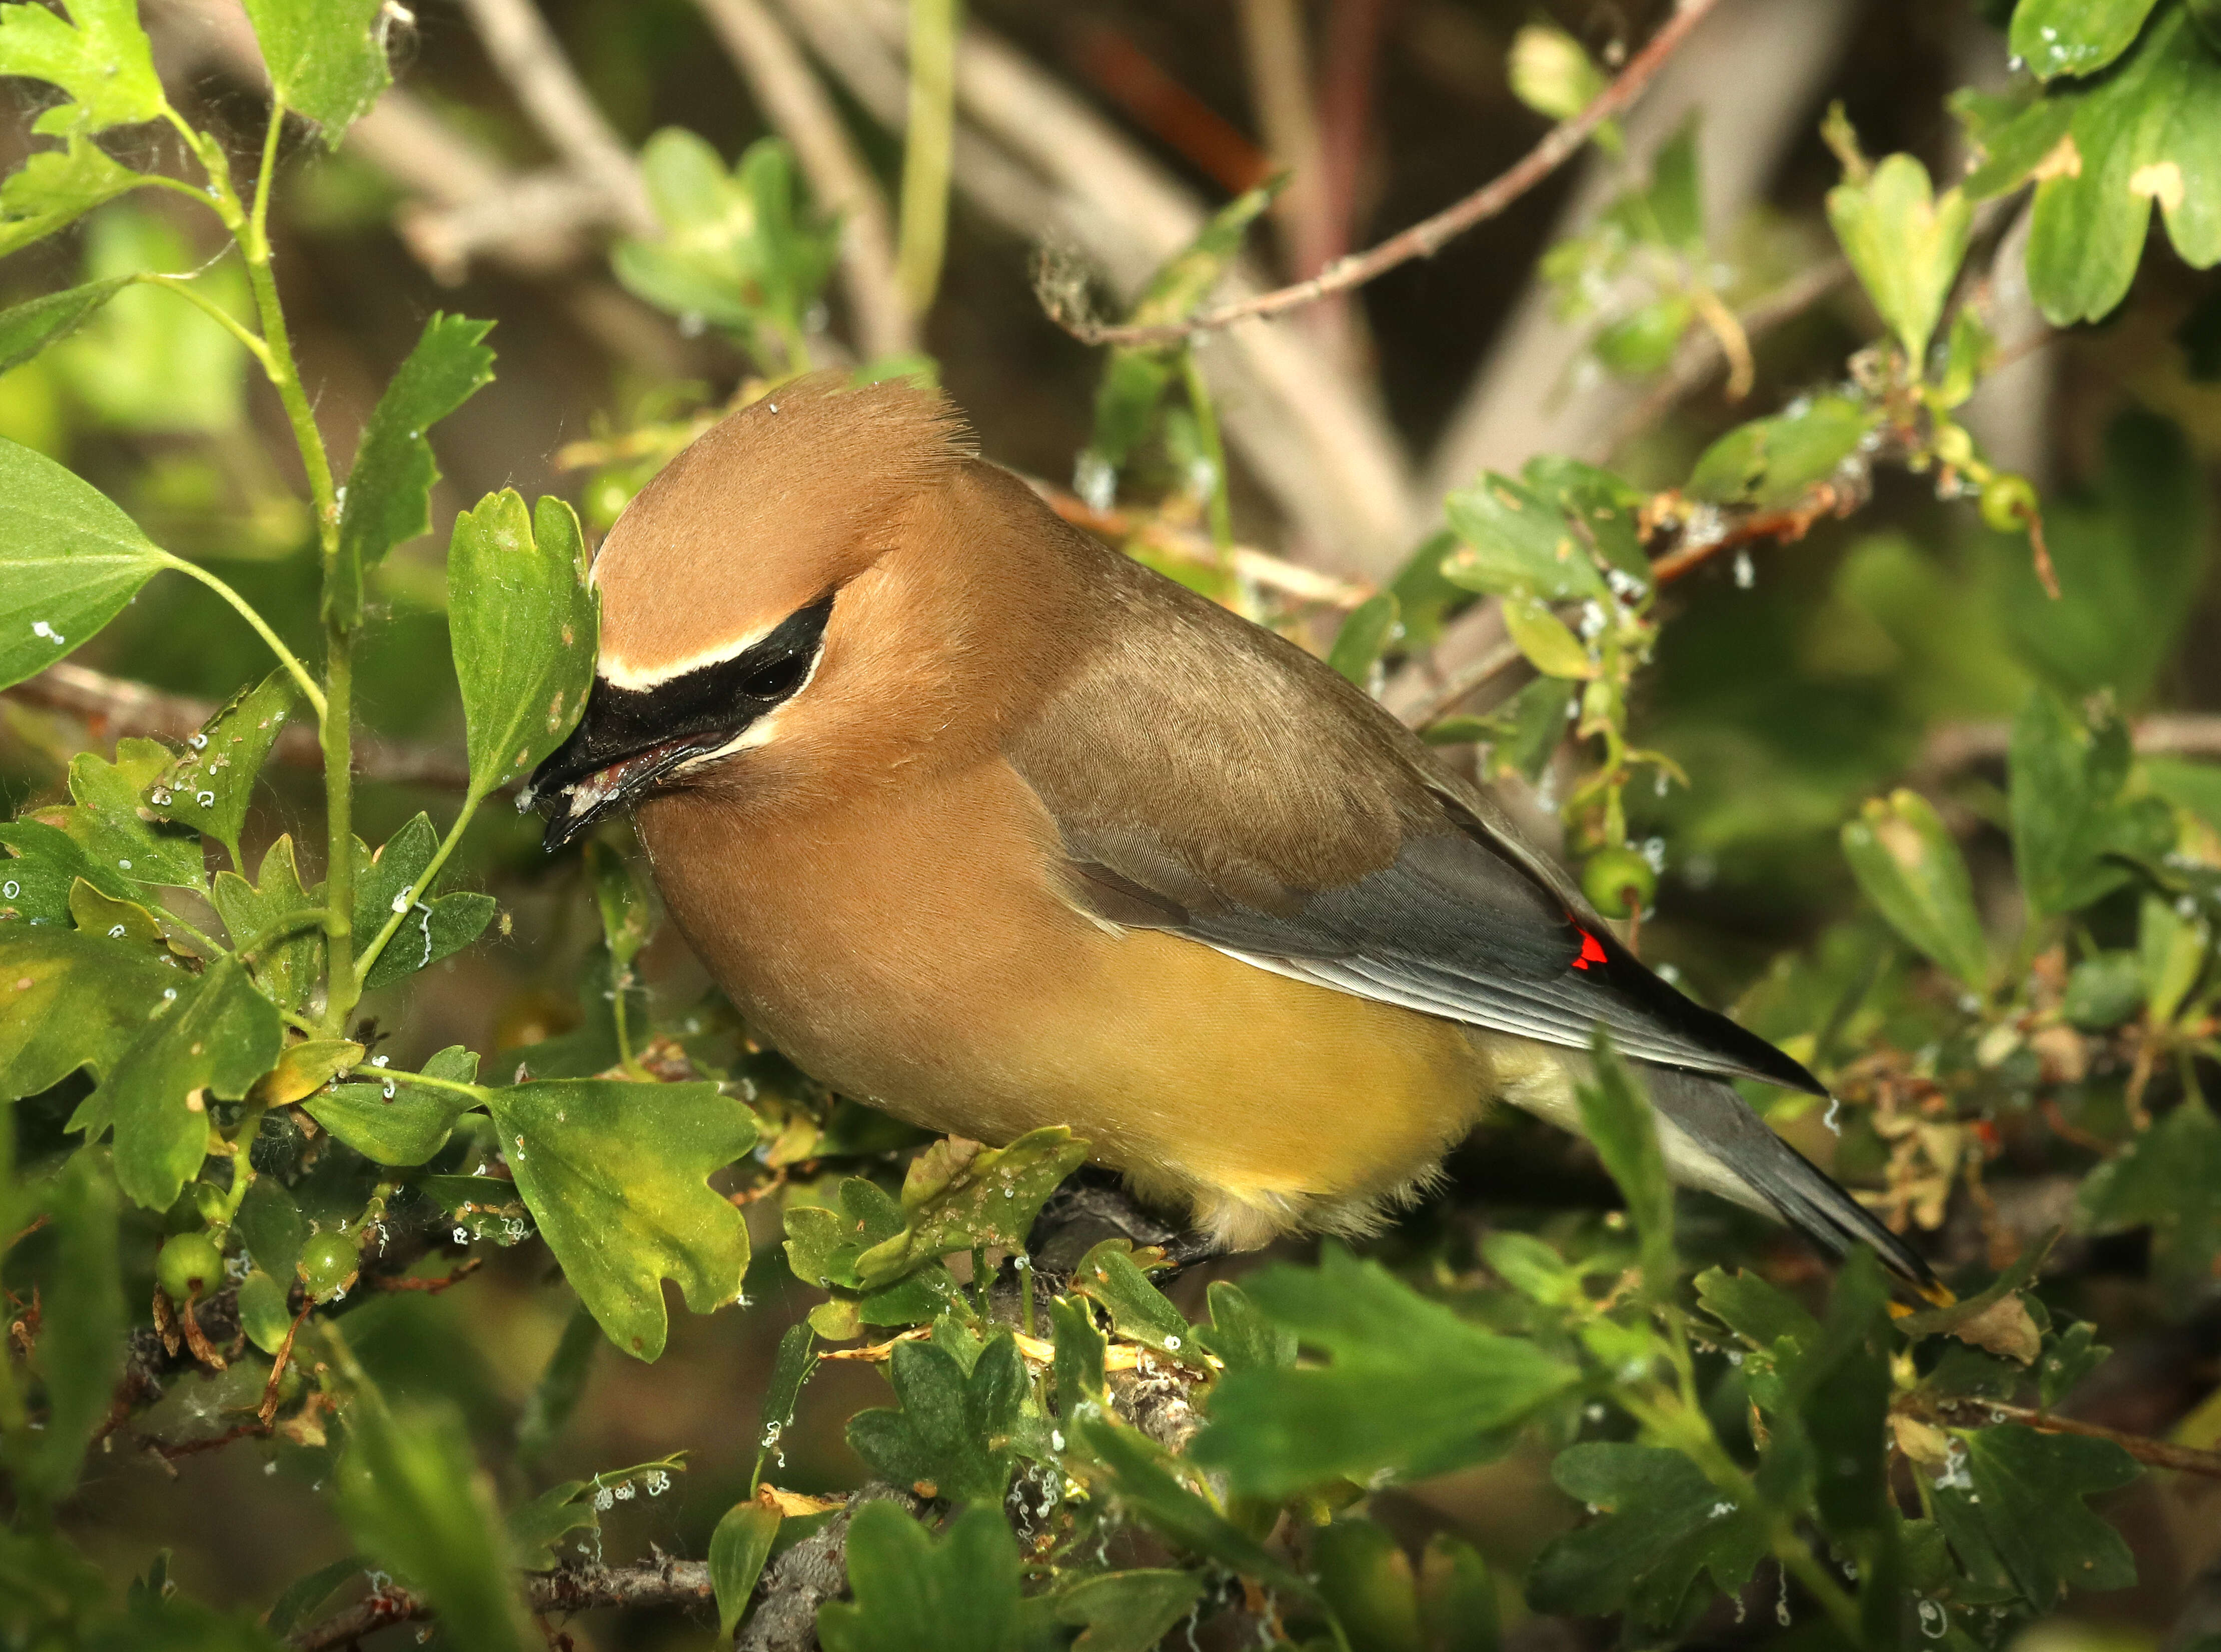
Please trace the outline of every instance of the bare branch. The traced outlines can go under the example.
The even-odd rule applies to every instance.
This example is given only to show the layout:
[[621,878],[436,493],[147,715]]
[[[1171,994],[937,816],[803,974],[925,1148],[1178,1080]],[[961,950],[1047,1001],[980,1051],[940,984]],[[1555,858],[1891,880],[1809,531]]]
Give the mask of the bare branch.
[[[704,1605],[715,1600],[708,1562],[662,1558],[622,1568],[593,1565],[566,1566],[553,1572],[529,1576],[524,1581],[528,1605],[535,1614],[605,1608],[642,1609]],[[328,1652],[328,1649],[347,1647],[382,1628],[434,1616],[429,1603],[410,1591],[387,1587],[341,1612],[294,1634],[285,1643],[297,1652]]]
[[[150,735],[183,742],[199,729],[219,709],[212,703],[173,694],[64,661],[4,691],[7,697],[20,703],[81,717],[108,738]],[[383,738],[358,729],[353,739],[354,773],[366,779],[463,791],[468,785],[467,767],[451,752]],[[297,721],[286,726],[272,750],[272,760],[292,767],[321,768],[322,754],[314,726]]]
[[591,101],[532,0],[462,0],[487,52],[541,134],[576,172],[598,185],[630,233],[652,235],[659,228],[635,160]]
[[763,116],[790,143],[821,209],[841,219],[841,257],[843,285],[856,329],[858,349],[865,358],[909,352],[917,347],[917,329],[895,277],[893,241],[886,201],[830,97],[791,38],[759,0],[697,0],[746,80]]
[[[2011,724],[2001,721],[1946,723],[1931,730],[1908,773],[1916,784],[1937,782],[1971,767],[2005,760],[2010,748]],[[2161,713],[2137,721],[2131,728],[2134,748],[2141,754],[2221,759],[2221,713]]]
[[1684,0],[1680,9],[1587,108],[1555,127],[1526,155],[1495,178],[1450,206],[1358,254],[1339,260],[1315,278],[1204,310],[1183,322],[1160,326],[1107,326],[1056,317],[1075,336],[1090,344],[1164,345],[1243,320],[1275,316],[1354,289],[1416,259],[1430,256],[1448,241],[1500,213],[1573,157],[1598,127],[1626,112],[1687,35],[1717,3],[1717,0]]

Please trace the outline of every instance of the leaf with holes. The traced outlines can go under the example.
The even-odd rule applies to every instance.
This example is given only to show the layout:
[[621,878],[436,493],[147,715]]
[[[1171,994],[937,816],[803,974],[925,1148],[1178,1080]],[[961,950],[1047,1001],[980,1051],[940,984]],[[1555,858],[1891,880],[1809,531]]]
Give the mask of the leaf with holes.
[[708,1185],[707,1177],[748,1152],[757,1136],[748,1108],[710,1083],[652,1085],[604,1079],[547,1079],[484,1092],[516,1186],[571,1285],[616,1346],[646,1361],[660,1358],[668,1333],[660,1280],[673,1279],[694,1311],[704,1314],[739,1300],[750,1254],[743,1214]]

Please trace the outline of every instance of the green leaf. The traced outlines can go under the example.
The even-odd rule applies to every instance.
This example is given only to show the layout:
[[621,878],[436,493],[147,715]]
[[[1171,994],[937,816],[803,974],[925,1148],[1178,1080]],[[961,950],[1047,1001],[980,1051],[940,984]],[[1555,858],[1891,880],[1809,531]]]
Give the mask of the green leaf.
[[1148,1280],[1126,1241],[1106,1240],[1090,1249],[1073,1273],[1071,1290],[1099,1302],[1109,1314],[1114,1329],[1122,1336],[1175,1356],[1181,1355],[1192,1336],[1192,1328],[1179,1310]]
[[660,1356],[668,1330],[660,1280],[674,1279],[692,1311],[705,1313],[739,1299],[750,1253],[743,1215],[708,1185],[706,1177],[746,1154],[756,1138],[748,1109],[707,1083],[646,1086],[621,1080],[544,1079],[484,1092],[516,1187],[571,1285],[618,1348],[649,1361]]
[[2143,971],[2137,954],[2124,951],[2097,954],[2077,963],[2069,974],[2061,1002],[2061,1013],[2069,1024],[2085,1030],[2103,1031],[2119,1025],[2134,1017],[2143,1006],[2146,988]]
[[1351,1645],[1373,1652],[1423,1652],[1419,1602],[1410,1559],[1393,1534],[1372,1520],[1343,1517],[1318,1528],[1311,1533],[1312,1553],[1319,1591]]
[[1691,1591],[1706,1573],[1717,1590],[1732,1593],[1747,1583],[1768,1546],[1768,1523],[1755,1499],[1727,1498],[1689,1458],[1667,1449],[1625,1443],[1593,1442],[1573,1445],[1557,1456],[1551,1476],[1565,1492],[1598,1511],[1599,1517],[1546,1545],[1531,1567],[1526,1582],[1527,1600],[1538,1611],[1587,1615],[1624,1611],[1646,1627],[1663,1630],[1685,1619]]
[[962,1138],[943,1138],[911,1161],[901,1197],[907,1223],[902,1231],[860,1253],[854,1262],[855,1277],[867,1288],[888,1284],[924,1261],[980,1246],[1021,1248],[1042,1205],[1062,1180],[1085,1161],[1090,1147],[1061,1125],[1029,1131],[1004,1148],[989,1150]]
[[1196,1339],[1206,1351],[1217,1357],[1228,1372],[1271,1370],[1292,1366],[1296,1358],[1297,1339],[1292,1332],[1269,1320],[1238,1287],[1227,1281],[1214,1281],[1206,1292],[1211,1323],[1197,1332]]
[[[109,763],[92,752],[81,752],[70,762],[69,787],[75,806],[44,811],[44,822],[61,828],[97,866],[109,870],[108,879],[88,879],[113,898],[131,898],[141,892],[128,885],[153,885],[208,890],[201,840],[197,831],[166,829],[143,799],[172,761],[170,750],[153,740],[128,738],[118,742],[116,761]],[[120,897],[112,880],[118,876],[130,881]]]
[[626,972],[655,930],[655,910],[653,898],[629,858],[597,837],[585,845],[585,855],[607,944],[616,971]]
[[[235,948],[251,945],[288,917],[308,910],[315,904],[299,878],[292,841],[289,835],[280,836],[264,854],[254,885],[234,872],[220,872],[212,881],[211,899]],[[280,939],[260,944],[247,962],[259,988],[282,1009],[304,1015],[322,979],[326,942],[320,923],[311,923]]]
[[[2147,170],[2174,164],[2175,187],[2187,193],[2193,181],[2182,170],[2185,160],[2168,153],[2178,110],[2199,107],[2187,98],[2194,72],[2202,84],[2201,47],[2186,37],[2187,22],[2180,8],[2170,8],[2115,72],[2090,88],[2069,94],[2074,106],[2068,134],[2036,189],[2027,253],[2027,268],[2032,292],[2046,318],[2057,327],[2103,317],[2125,297],[2143,249],[2154,195],[2162,190],[2165,174]],[[2202,195],[2211,181],[2197,180]]]
[[1316,1599],[1316,1592],[1297,1574],[1221,1513],[1211,1500],[1182,1478],[1193,1473],[1192,1466],[1173,1457],[1138,1432],[1101,1419],[1079,1423],[1079,1439],[1102,1469],[1102,1478],[1130,1512],[1173,1545],[1216,1561],[1235,1573],[1298,1599]]
[[558,1544],[576,1530],[599,1530],[597,1513],[585,1495],[594,1488],[591,1481],[570,1480],[557,1485],[511,1509],[504,1521],[512,1563],[521,1572],[547,1572],[559,1565]]
[[1083,1630],[1072,1645],[1073,1652],[1153,1652],[1172,1629],[1194,1608],[1205,1582],[1198,1572],[1167,1569],[1140,1569],[1085,1577],[1060,1587],[1053,1596],[1057,1622]]
[[1209,1425],[1191,1451],[1196,1462],[1225,1469],[1236,1492],[1276,1497],[1344,1475],[1361,1478],[1387,1467],[1414,1477],[1476,1458],[1496,1432],[1514,1424],[1575,1382],[1577,1373],[1531,1342],[1486,1331],[1418,1295],[1373,1261],[1360,1262],[1337,1246],[1328,1246],[1317,1270],[1276,1266],[1253,1276],[1248,1292],[1267,1316],[1294,1332],[1303,1343],[1333,1355],[1329,1367],[1230,1370],[1211,1397]]
[[1480,1555],[1469,1545],[1446,1532],[1439,1532],[1429,1540],[1421,1557],[1420,1601],[1423,1627],[1430,1652],[1496,1652],[1499,1645],[1499,1605],[1496,1585]]
[[2075,103],[2069,97],[2040,97],[2021,107],[1969,89],[1961,89],[1946,102],[1965,125],[1968,142],[1980,158],[1980,163],[1961,183],[1968,199],[1979,203],[2018,190],[2053,153],[2069,129]]
[[74,885],[81,879],[112,899],[128,900],[142,892],[122,871],[94,860],[87,851],[59,828],[27,818],[0,824],[0,845],[11,852],[0,864],[0,923],[67,926],[72,921],[71,900]]
[[120,275],[97,280],[58,292],[43,295],[0,312],[0,372],[5,372],[34,358],[50,345],[68,335],[134,279],[130,275]]
[[986,1343],[968,1375],[956,1357],[934,1340],[898,1342],[890,1359],[889,1374],[901,1408],[866,1410],[851,1417],[846,1432],[849,1444],[883,1479],[953,1502],[999,1503],[1007,1489],[1013,1464],[1011,1444],[1029,1388],[1022,1355],[1006,1333]]
[[2172,1022],[2197,980],[2212,950],[2212,934],[2208,924],[2192,911],[2177,910],[2176,905],[2148,893],[2140,908],[2137,959],[2151,1020],[2157,1026]]
[[237,1298],[241,1326],[255,1347],[273,1357],[283,1345],[291,1326],[287,1288],[269,1273],[256,1267],[240,1282]]
[[[378,1164],[406,1167],[425,1163],[447,1143],[457,1117],[477,1104],[471,1096],[427,1086],[412,1085],[399,1077],[371,1082],[343,1084],[303,1101],[303,1109],[341,1141]],[[479,1061],[476,1053],[454,1045],[428,1057],[420,1070],[430,1077],[466,1084],[475,1082]],[[358,1074],[376,1073],[376,1068],[357,1068]]]
[[777,1510],[753,1499],[736,1504],[722,1517],[711,1535],[708,1561],[719,1618],[719,1643],[729,1644],[745,1612],[782,1520]]
[[166,818],[218,839],[239,865],[239,841],[257,779],[296,702],[298,688],[289,671],[280,667],[253,686],[241,690],[209,720],[148,791],[147,801]]
[[535,1465],[546,1455],[582,1399],[595,1355],[603,1340],[591,1313],[580,1304],[573,1308],[559,1341],[518,1417],[516,1432],[517,1456],[526,1465]]
[[1529,662],[1545,674],[1564,679],[1586,679],[1596,676],[1598,667],[1580,639],[1542,603],[1529,598],[1513,596],[1504,598],[1500,610],[1508,634]]
[[21,681],[56,660],[103,627],[171,558],[146,539],[128,516],[102,494],[57,462],[16,443],[0,438],[0,689]]
[[882,1499],[865,1504],[854,1515],[846,1542],[853,1600],[829,1602],[817,1613],[817,1634],[827,1652],[1031,1652],[1049,1643],[1045,1627],[1021,1596],[1019,1555],[1007,1524],[995,1509],[971,1508],[955,1517],[940,1542],[894,1504]]
[[39,131],[92,130],[155,120],[166,107],[147,38],[138,22],[136,0],[72,0],[70,21],[37,4],[11,4],[0,9],[0,74],[46,81],[59,86],[75,103],[75,110],[60,113],[67,126],[58,124],[52,115],[41,117]]
[[817,1365],[811,1328],[805,1323],[790,1326],[780,1338],[770,1380],[766,1383],[759,1418],[757,1455],[751,1478],[751,1490],[760,1481],[766,1458],[776,1452],[783,1463],[785,1455],[779,1442],[793,1421],[801,1390]]
[[[121,166],[82,133],[71,133],[61,149],[34,151],[21,167],[0,181],[0,256],[17,251],[59,231],[93,208],[150,182],[149,176]],[[21,12],[28,7],[9,6],[10,12]]]
[[206,1156],[210,1099],[239,1100],[277,1059],[284,1030],[275,1006],[256,991],[235,955],[213,962],[201,977],[179,980],[177,999],[155,998],[153,1015],[69,1124],[86,1132],[88,1142],[110,1123],[115,1130],[114,1163],[118,1183],[132,1200],[151,1210],[167,1210]]
[[2093,74],[2116,60],[2135,40],[2156,0],[2018,0],[2008,32],[2008,49],[2041,79]]
[[[0,924],[0,1101],[45,1092],[84,1066],[107,1076],[147,1023],[151,1011],[176,1003],[169,995],[193,989],[194,979],[175,965],[140,948],[60,927]],[[0,889],[16,878],[21,860],[0,865]]]
[[2014,860],[2031,913],[2039,917],[2060,915],[2085,906],[2127,879],[2128,869],[2105,858],[2115,849],[2127,819],[2118,798],[2131,758],[2127,733],[2117,718],[2107,712],[2089,726],[2047,691],[2037,691],[2024,704],[2011,729],[2008,761]]
[[34,1503],[50,1506],[68,1495],[77,1484],[84,1449],[109,1410],[124,1352],[125,1309],[119,1274],[116,1203],[112,1187],[90,1155],[72,1156],[51,1184],[42,1202],[53,1232],[54,1255],[45,1281],[34,1361],[46,1394],[46,1417],[41,1431],[19,1437],[22,1449],[14,1467],[16,1485]]
[[1741,426],[1717,440],[1699,460],[1684,490],[1691,497],[1711,503],[1775,508],[1793,505],[1813,486],[1826,480],[1855,455],[1881,419],[1878,410],[1843,396],[1822,395],[1790,411]]
[[2111,1442],[2068,1435],[2044,1434],[2010,1423],[1963,1433],[1971,1490],[1938,1484],[1932,1492],[1938,1522],[1963,1554],[1962,1534],[1985,1538],[2030,1605],[2041,1613],[2053,1611],[2070,1584],[2080,1589],[2103,1591],[2130,1587],[2137,1577],[2134,1557],[2118,1532],[2085,1505],[2083,1499],[2125,1486],[2141,1473],[2133,1458]]
[[1884,158],[1863,180],[1846,181],[1830,191],[1826,200],[1830,222],[1877,310],[1901,343],[1915,372],[1924,370],[1928,346],[1967,250],[1972,223],[1972,208],[1956,188],[1936,197],[1925,167],[1913,156],[1899,153]]
[[529,523],[521,495],[507,489],[459,516],[449,554],[449,620],[467,728],[472,796],[482,797],[528,771],[558,745],[582,711],[591,679],[597,641],[595,599],[586,585],[586,559],[576,516],[562,500],[543,497]]
[[277,1281],[292,1280],[298,1255],[311,1230],[292,1195],[274,1175],[260,1175],[247,1188],[235,1225],[255,1265]]
[[347,126],[365,114],[391,82],[385,48],[385,0],[244,0],[279,102],[322,126],[327,147],[336,150]]
[[1107,1392],[1105,1366],[1106,1343],[1085,1300],[1061,1296],[1050,1304],[1054,1345],[1054,1391],[1060,1415],[1069,1421],[1082,1416],[1082,1407],[1102,1405]]
[[1582,1130],[1619,1188],[1637,1234],[1649,1289],[1661,1296],[1669,1290],[1678,1270],[1674,1245],[1674,1196],[1649,1098],[1599,1022],[1593,1034],[1591,1050],[1594,1081],[1577,1084],[1576,1093]]
[[2181,1102],[2089,1173],[2077,1195],[2076,1227],[2084,1231],[2104,1234],[2149,1225],[2153,1236],[2153,1270],[2171,1299],[2185,1303],[2210,1284],[2214,1258],[2221,1253],[2221,1125],[2202,1101],[2194,1097]]
[[335,1473],[339,1508],[359,1548],[426,1595],[457,1645],[479,1652],[520,1652],[540,1638],[530,1630],[510,1579],[509,1546],[485,1478],[477,1465],[461,1417],[450,1405],[414,1411],[403,1418],[391,1414],[374,1389],[356,1392],[347,1405],[347,1442]]
[[1809,1348],[1817,1342],[1821,1325],[1802,1305],[1757,1275],[1740,1271],[1731,1276],[1715,1267],[1700,1273],[1694,1282],[1699,1301],[1705,1310],[1755,1349],[1769,1349],[1784,1338],[1792,1338]]
[[1442,573],[1458,585],[1486,594],[1522,596],[1551,601],[1600,599],[1606,594],[1603,578],[1586,547],[1561,510],[1520,484],[1492,472],[1475,485],[1451,493],[1444,504],[1448,523],[1464,545],[1442,561]]
[[1841,838],[1844,857],[1866,896],[1906,942],[1977,993],[1987,989],[1991,972],[1990,957],[1963,855],[1930,804],[1917,793],[1901,788],[1886,799],[1869,799],[1858,818],[1844,824]]
[[[430,532],[429,493],[441,475],[427,435],[432,425],[452,413],[492,378],[493,352],[481,342],[494,323],[435,312],[372,410],[346,486],[340,531],[340,549],[325,598],[327,616],[351,624],[362,616],[365,577],[396,546]],[[262,0],[262,4],[290,9],[316,0]]]
[[1657,298],[1608,323],[1598,332],[1591,347],[1598,360],[1611,372],[1631,379],[1658,372],[1668,365],[1697,316],[1693,303],[1684,294],[1671,293]]
[[1376,666],[1397,634],[1399,615],[1398,599],[1392,591],[1381,591],[1367,599],[1343,618],[1328,656],[1328,664],[1348,680],[1361,688],[1367,688]]
[[[365,978],[366,991],[388,985],[429,966],[476,940],[498,910],[492,897],[476,892],[461,892],[418,902],[407,908],[407,915]],[[367,860],[359,842],[353,925],[358,936],[375,936],[422,879],[436,853],[438,836],[427,815],[420,812]]]
[[285,1636],[315,1620],[322,1606],[341,1586],[360,1576],[364,1569],[359,1558],[349,1555],[293,1582],[278,1597],[265,1618],[264,1627],[272,1636]]

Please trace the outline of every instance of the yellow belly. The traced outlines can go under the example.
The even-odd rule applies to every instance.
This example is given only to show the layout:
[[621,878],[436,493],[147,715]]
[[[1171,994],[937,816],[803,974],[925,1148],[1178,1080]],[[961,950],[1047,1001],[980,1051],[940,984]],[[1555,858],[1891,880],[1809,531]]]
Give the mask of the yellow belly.
[[1489,1059],[1458,1024],[1288,979],[1170,935],[1108,929],[1068,908],[1038,874],[1043,850],[1026,817],[943,793],[934,806],[961,809],[963,831],[922,831],[917,821],[847,815],[779,838],[775,854],[717,810],[682,795],[651,802],[640,820],[668,905],[697,952],[736,1004],[792,1060],[834,1087],[929,1129],[999,1143],[1040,1125],[1066,1123],[1148,1197],[1191,1205],[1197,1223],[1241,1248],[1298,1227],[1363,1228],[1383,1202],[1423,1177],[1473,1123],[1494,1085]]

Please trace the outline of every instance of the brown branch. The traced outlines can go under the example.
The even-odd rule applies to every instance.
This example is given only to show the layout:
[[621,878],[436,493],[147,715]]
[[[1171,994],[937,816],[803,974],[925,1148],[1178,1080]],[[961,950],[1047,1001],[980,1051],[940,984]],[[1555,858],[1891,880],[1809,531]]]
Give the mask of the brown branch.
[[[216,704],[158,690],[68,662],[59,662],[3,692],[19,703],[84,718],[100,737],[153,736],[183,742],[193,735],[218,710]],[[460,790],[468,787],[468,769],[454,754],[439,748],[384,738],[358,730],[353,740],[353,773],[365,779]],[[290,767],[321,768],[322,753],[313,724],[297,721],[287,725],[272,748],[272,760]]]
[[[596,1565],[566,1566],[551,1573],[531,1575],[524,1580],[527,1604],[534,1613],[576,1611],[600,1608],[641,1609],[697,1606],[714,1601],[714,1591],[707,1562],[663,1558],[618,1568]],[[410,1591],[389,1587],[322,1621],[294,1633],[285,1643],[297,1652],[327,1652],[328,1649],[347,1647],[382,1628],[433,1617],[431,1605]]]
[[[2004,760],[2010,748],[2011,724],[2000,721],[1947,723],[1931,730],[1908,773],[1915,783],[1939,781],[1960,771],[1986,762]],[[2134,748],[2140,754],[2221,758],[2221,714],[2180,712],[2157,714],[2137,721],[2131,728]]]
[[[1095,508],[1071,492],[1029,477],[1029,485],[1064,520],[1088,532],[1114,541],[1137,540],[1203,566],[1217,565],[1223,560],[1216,547],[1201,534],[1183,532],[1170,523],[1112,508]],[[1370,585],[1342,579],[1247,545],[1230,546],[1223,560],[1237,577],[1304,603],[1316,603],[1346,610],[1354,608],[1375,593]]]
[[659,229],[636,160],[594,104],[533,0],[463,0],[463,4],[492,61],[541,135],[573,171],[598,186],[631,234],[648,235]]
[[2221,1452],[2187,1447],[2030,1408],[1983,1399],[1954,1398],[1939,1402],[1945,1411],[1962,1410],[1979,1413],[1989,1420],[2016,1422],[2042,1432],[2072,1435],[2111,1442],[2143,1464],[2221,1479]]
[[860,354],[867,359],[915,350],[918,342],[916,325],[895,276],[894,239],[884,193],[848,130],[839,110],[791,37],[758,0],[698,0],[698,4],[740,71],[765,118],[791,145],[821,209],[841,220],[841,267]]
[[1356,288],[1411,260],[1430,256],[1448,241],[1503,211],[1574,155],[1599,126],[1624,114],[1689,34],[1717,3],[1717,0],[1684,0],[1680,9],[1617,77],[1584,110],[1555,126],[1522,159],[1492,181],[1444,210],[1358,254],[1339,260],[1314,278],[1200,312],[1179,322],[1157,326],[1104,326],[1060,315],[1054,318],[1076,337],[1091,345],[1166,345],[1242,320],[1275,316]]

